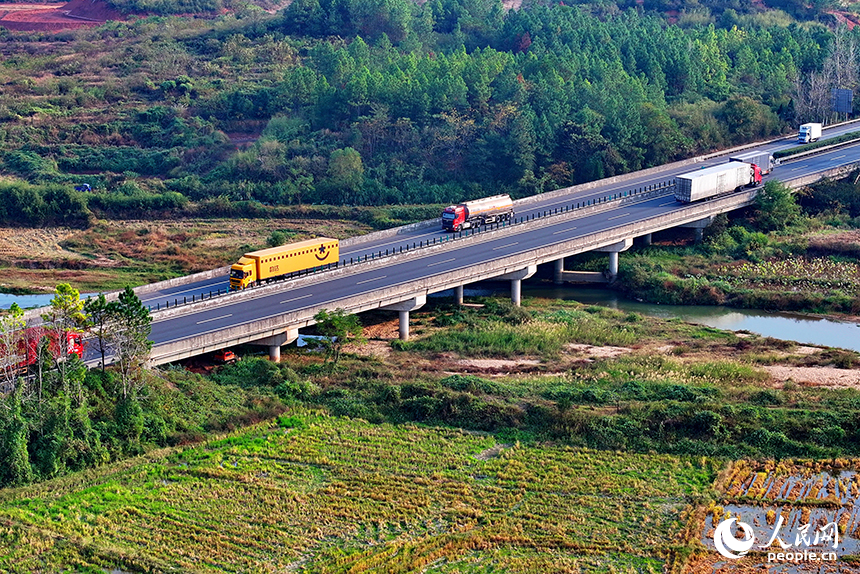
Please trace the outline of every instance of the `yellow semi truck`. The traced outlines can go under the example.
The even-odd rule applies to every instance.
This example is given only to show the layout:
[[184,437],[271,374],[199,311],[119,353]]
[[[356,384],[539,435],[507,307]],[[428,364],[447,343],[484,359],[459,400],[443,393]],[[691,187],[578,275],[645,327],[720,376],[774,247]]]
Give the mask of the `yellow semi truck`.
[[337,239],[321,237],[313,239],[247,253],[232,265],[230,275],[230,290],[241,290],[251,286],[271,281],[288,274],[339,262],[339,244]]

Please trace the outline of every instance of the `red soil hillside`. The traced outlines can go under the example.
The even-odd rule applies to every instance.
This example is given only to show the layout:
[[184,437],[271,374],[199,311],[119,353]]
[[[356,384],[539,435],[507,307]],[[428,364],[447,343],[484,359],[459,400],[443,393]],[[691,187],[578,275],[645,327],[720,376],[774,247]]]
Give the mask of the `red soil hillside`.
[[123,20],[122,14],[108,5],[104,0],[73,0],[66,4],[0,4],[0,26],[14,31],[52,31],[92,26],[96,26],[109,20]]

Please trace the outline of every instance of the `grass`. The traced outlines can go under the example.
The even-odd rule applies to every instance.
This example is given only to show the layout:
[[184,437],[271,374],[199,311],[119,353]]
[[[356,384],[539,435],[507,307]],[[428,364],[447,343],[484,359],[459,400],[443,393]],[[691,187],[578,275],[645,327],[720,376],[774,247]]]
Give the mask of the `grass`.
[[10,570],[119,568],[125,571],[276,572],[298,565],[307,572],[364,571],[413,572],[426,567],[435,572],[485,572],[491,566],[505,572],[543,572],[548,564],[557,564],[571,571],[598,572],[612,566],[660,572],[673,544],[672,533],[680,530],[682,510],[709,488],[720,464],[705,459],[592,451],[547,445],[510,445],[498,456],[484,460],[476,455],[498,444],[492,436],[470,434],[456,429],[367,423],[302,410],[276,424],[261,425],[193,448],[156,451],[146,457],[31,487],[0,492],[0,568]]

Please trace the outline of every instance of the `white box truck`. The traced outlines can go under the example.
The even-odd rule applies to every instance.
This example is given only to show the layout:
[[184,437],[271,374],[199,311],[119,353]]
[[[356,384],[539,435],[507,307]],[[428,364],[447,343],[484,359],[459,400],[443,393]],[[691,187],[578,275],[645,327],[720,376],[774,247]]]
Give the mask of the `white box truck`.
[[822,135],[822,123],[805,123],[800,126],[798,134],[798,143],[809,143],[817,141]]
[[725,164],[703,168],[697,171],[683,174],[676,177],[675,196],[678,201],[687,203],[739,190],[745,187],[753,187],[761,183],[762,179],[761,169],[756,165],[748,163],[731,161]]
[[741,162],[757,165],[760,168],[763,175],[770,173],[776,165],[773,155],[769,151],[757,150],[752,150],[732,155],[728,161]]

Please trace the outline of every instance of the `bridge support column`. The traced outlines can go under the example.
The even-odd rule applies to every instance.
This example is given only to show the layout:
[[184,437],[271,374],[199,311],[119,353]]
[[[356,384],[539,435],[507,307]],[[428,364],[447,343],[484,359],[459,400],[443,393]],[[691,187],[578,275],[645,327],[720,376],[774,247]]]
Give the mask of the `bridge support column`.
[[653,234],[649,233],[643,236],[642,235],[642,239],[643,245],[648,246],[652,245],[652,235]]
[[563,284],[564,280],[564,265],[565,259],[561,258],[553,262],[555,263],[554,274],[554,284],[558,285]]
[[289,329],[283,333],[263,338],[253,342],[251,344],[263,346],[268,346],[269,350],[269,359],[273,362],[280,362],[280,347],[294,341],[298,338],[298,328],[295,329]]
[[712,215],[703,219],[681,225],[680,227],[685,228],[693,228],[695,231],[695,239],[696,243],[702,242],[703,238],[703,230],[707,227],[713,222],[714,218]]
[[521,305],[521,281],[530,277],[535,274],[537,267],[536,265],[531,265],[526,268],[499,276],[498,279],[507,280],[511,280],[511,298],[512,302],[516,307]]
[[609,252],[609,277],[614,278],[618,275],[619,259],[619,252]]
[[464,302],[464,285],[460,285],[455,288],[455,305],[462,306]]
[[409,339],[409,311],[420,309],[426,302],[426,295],[421,295],[414,298],[391,305],[381,307],[381,309],[394,311],[398,311],[399,315],[399,338],[404,341]]
[[610,281],[612,281],[618,276],[619,253],[625,251],[631,247],[633,243],[632,237],[613,244],[594,250],[600,252],[609,252],[609,266],[608,273]]

